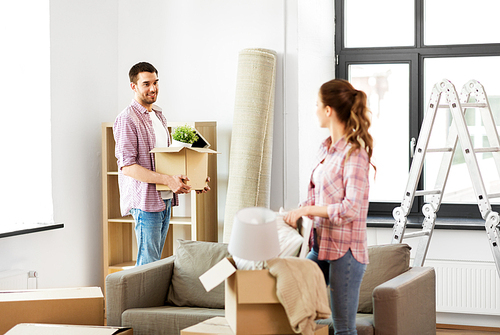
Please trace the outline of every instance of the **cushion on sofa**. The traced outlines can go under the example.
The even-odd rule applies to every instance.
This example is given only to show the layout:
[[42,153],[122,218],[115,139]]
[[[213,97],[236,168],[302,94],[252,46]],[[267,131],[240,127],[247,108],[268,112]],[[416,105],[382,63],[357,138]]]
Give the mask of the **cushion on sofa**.
[[375,287],[395,277],[409,269],[410,251],[411,247],[406,244],[398,243],[399,244],[376,245],[368,247],[369,259],[369,263],[367,267],[361,284],[358,311],[360,313],[373,313],[372,294]]
[[212,308],[224,308],[224,282],[209,292],[206,291],[199,279],[200,276],[225,257],[229,257],[230,255],[227,249],[228,244],[220,243],[182,240],[178,240],[179,245],[176,251],[172,278],[167,297],[166,303],[170,305]]

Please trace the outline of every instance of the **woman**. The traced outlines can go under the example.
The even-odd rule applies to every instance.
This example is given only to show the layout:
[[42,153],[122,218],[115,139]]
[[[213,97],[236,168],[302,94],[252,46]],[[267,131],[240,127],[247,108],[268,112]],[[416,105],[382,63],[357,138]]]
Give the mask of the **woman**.
[[318,95],[316,114],[321,128],[329,128],[330,136],[321,144],[316,166],[312,172],[308,188],[308,199],[297,209],[290,211],[283,219],[294,228],[299,217],[308,216],[315,221],[311,236],[313,247],[307,257],[319,265],[325,276],[325,280],[330,286],[332,317],[336,334],[357,334],[355,322],[358,304],[360,286],[368,261],[368,254],[366,238],[366,220],[368,208],[369,174],[373,145],[373,140],[368,131],[370,121],[366,104],[367,98],[365,93],[357,90],[346,80],[334,79],[322,85]]

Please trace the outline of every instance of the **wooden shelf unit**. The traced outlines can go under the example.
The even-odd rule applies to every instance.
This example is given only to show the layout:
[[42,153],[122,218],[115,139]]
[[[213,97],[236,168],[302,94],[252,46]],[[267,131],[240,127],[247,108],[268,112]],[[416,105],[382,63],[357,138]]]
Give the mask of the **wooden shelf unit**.
[[[120,271],[135,265],[137,250],[134,229],[134,220],[130,215],[122,217],[120,211],[118,180],[118,170],[115,155],[115,143],[113,133],[113,123],[105,122],[102,126],[102,182],[103,230],[103,251],[104,281],[108,274]],[[190,210],[186,211],[188,215],[171,217],[169,230],[162,255],[162,259],[174,254],[174,238],[178,237],[193,240],[217,242],[218,238],[217,197],[217,155],[209,155],[208,162],[208,174],[211,179],[209,185],[211,189],[208,193],[197,195],[194,191],[183,197],[190,197]],[[196,128],[203,137],[211,144],[210,148],[216,150],[217,145],[216,122],[169,122],[169,131],[173,127],[186,124]],[[185,206],[181,198],[180,207]],[[179,227],[179,233],[175,232]]]

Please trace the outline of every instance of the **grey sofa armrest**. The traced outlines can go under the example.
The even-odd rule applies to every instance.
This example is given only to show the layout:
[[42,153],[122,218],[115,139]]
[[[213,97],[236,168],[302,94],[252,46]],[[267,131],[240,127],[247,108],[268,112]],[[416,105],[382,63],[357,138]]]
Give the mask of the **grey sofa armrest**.
[[400,335],[409,334],[436,334],[436,306],[435,283],[435,272],[433,267],[414,267],[398,276],[376,287],[373,292],[373,308],[375,332],[378,335],[387,335],[396,334]]
[[152,307],[164,305],[168,289],[170,285],[174,264],[175,255],[167,258],[151,263],[111,274],[106,277],[106,313],[108,326],[121,326],[121,316],[124,311],[131,308]]

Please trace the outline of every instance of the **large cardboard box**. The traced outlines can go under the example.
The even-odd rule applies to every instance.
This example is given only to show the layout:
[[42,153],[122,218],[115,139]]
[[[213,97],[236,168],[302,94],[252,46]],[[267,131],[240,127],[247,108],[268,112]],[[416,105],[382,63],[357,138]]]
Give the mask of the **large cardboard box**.
[[[190,179],[186,184],[190,185],[193,190],[203,190],[206,185],[206,181],[208,174],[208,154],[216,154],[219,152],[206,148],[202,148],[170,147],[162,147],[151,150],[155,157],[155,171],[161,173],[171,175],[177,175],[181,174],[186,176]],[[157,184],[156,189],[160,191],[170,190],[169,186]]]
[[[199,139],[189,148],[181,147],[163,147],[155,148],[151,151],[155,157],[155,170],[161,174],[176,175],[180,174],[185,175],[190,179],[187,184],[191,186],[193,190],[203,190],[206,185],[206,181],[208,174],[208,154],[218,154],[216,150],[209,149],[210,143],[195,129]],[[171,190],[165,185],[160,185],[156,184],[156,189],[160,191]]]
[[48,289],[26,290],[0,291],[0,334],[4,334],[10,329],[20,323],[40,323],[63,324],[104,326],[104,298],[100,287],[82,287],[80,288]]
[[122,327],[89,326],[71,325],[38,324],[27,324],[23,323],[17,325],[7,332],[6,335],[69,335],[67,334],[76,335],[113,335],[117,334],[124,335],[133,335],[133,331],[132,328]]
[[268,270],[236,270],[234,263],[231,259],[225,258],[200,277],[203,284],[208,291],[220,283],[225,280],[225,316],[228,323],[233,332],[237,334],[294,334],[284,308],[279,301],[276,294],[276,279],[270,274]]
[[[235,335],[227,321],[224,317],[215,317],[182,330],[181,331],[181,335]],[[315,330],[314,335],[329,335],[328,325],[317,325]],[[290,333],[295,335],[295,333]]]
[[[220,153],[209,148],[211,144],[195,129],[199,139],[189,148],[185,147],[162,147],[154,148],[150,153],[154,153],[155,161],[155,171],[161,173],[171,175],[177,175],[181,174],[186,176],[190,179],[186,183],[192,187],[192,190],[203,190],[206,185],[206,180],[208,176],[208,155]],[[169,186],[156,184],[156,190],[161,191],[170,190]]]

